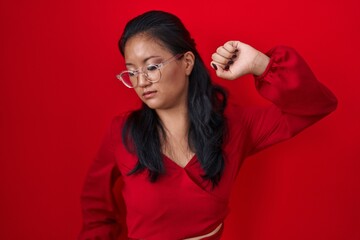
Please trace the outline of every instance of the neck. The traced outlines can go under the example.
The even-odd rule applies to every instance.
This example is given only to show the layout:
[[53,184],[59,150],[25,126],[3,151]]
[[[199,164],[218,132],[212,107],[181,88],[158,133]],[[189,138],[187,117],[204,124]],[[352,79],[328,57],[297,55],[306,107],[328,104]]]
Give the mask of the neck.
[[183,106],[185,107],[174,108],[176,109],[156,110],[156,111],[165,129],[170,132],[173,136],[182,137],[187,136],[187,134],[189,127],[189,120],[187,107]]
[[162,152],[166,155],[181,167],[185,167],[191,159],[194,154],[193,150],[189,146],[188,140],[189,120],[187,107],[161,111],[157,110],[157,114],[161,120],[164,127],[166,136],[165,139],[162,139]]

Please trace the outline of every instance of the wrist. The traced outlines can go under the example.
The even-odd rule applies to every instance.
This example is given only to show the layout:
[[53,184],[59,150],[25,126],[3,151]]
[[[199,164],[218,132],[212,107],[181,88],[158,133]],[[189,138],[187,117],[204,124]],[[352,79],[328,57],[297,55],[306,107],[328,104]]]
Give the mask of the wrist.
[[266,55],[258,51],[258,53],[254,60],[251,73],[254,75],[259,76],[263,74],[267,67],[270,61],[270,58]]

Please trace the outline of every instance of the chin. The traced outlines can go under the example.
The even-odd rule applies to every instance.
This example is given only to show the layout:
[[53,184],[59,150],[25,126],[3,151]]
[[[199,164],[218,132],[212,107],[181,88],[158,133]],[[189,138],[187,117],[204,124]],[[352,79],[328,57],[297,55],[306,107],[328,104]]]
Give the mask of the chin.
[[148,103],[144,102],[146,106],[147,105],[150,109],[157,110],[163,110],[168,109],[171,107],[162,104]]
[[149,109],[154,109],[155,110],[161,108],[161,105],[157,104],[158,103],[153,103],[145,101],[142,102],[146,105],[147,105],[147,107],[151,108]]

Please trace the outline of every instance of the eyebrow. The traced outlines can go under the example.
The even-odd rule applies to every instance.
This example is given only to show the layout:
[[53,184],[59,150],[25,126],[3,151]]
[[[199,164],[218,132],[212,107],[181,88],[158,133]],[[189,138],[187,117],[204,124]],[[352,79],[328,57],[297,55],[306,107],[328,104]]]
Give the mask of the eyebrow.
[[[143,63],[145,63],[149,60],[153,58],[160,58],[160,56],[150,56],[146,58],[143,60]],[[132,66],[135,64],[129,63],[125,63],[126,66]]]

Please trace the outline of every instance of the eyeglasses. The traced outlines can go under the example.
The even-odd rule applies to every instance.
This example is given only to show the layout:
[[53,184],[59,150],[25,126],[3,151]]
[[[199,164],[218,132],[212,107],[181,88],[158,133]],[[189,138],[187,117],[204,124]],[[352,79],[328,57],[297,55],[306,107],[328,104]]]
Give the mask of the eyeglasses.
[[139,74],[143,74],[145,78],[148,82],[154,83],[159,81],[161,78],[161,73],[160,69],[167,64],[175,60],[181,59],[180,58],[184,55],[182,54],[178,54],[158,64],[150,64],[146,66],[144,66],[136,70],[130,70],[124,71],[117,75],[116,76],[126,87],[130,88],[134,88],[138,86],[138,78]]

